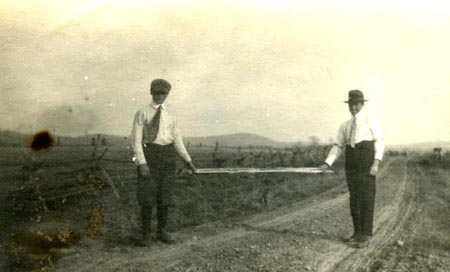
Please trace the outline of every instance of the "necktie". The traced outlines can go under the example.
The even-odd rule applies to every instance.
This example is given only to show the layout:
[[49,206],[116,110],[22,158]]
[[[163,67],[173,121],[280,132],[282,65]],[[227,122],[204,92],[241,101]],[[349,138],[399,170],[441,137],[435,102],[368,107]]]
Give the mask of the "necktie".
[[153,142],[157,137],[159,129],[161,116],[161,106],[159,106],[151,121],[148,134],[149,140],[151,142]]
[[354,117],[352,121],[351,129],[350,134],[350,144],[353,149],[355,147],[356,133],[356,117]]

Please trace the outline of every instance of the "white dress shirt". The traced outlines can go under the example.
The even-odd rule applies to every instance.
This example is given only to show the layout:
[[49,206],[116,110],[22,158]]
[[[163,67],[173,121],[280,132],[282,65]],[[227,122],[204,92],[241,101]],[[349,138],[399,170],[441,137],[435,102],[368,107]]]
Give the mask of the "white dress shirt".
[[326,162],[330,167],[339,156],[342,150],[346,145],[350,145],[351,141],[351,129],[354,118],[356,118],[355,145],[356,144],[363,141],[375,141],[375,154],[374,159],[382,160],[383,156],[384,148],[384,143],[381,128],[375,118],[371,115],[365,112],[363,107],[363,109],[349,120],[346,121],[340,126],[339,131],[334,144],[328,155]]
[[153,102],[141,109],[136,113],[130,138],[132,147],[135,155],[136,161],[138,165],[147,163],[143,151],[143,144],[150,144],[149,135],[147,135],[148,130],[146,127],[150,125],[152,119],[158,107],[161,106],[161,115],[160,124],[156,139],[151,143],[162,145],[174,144],[174,147],[179,156],[186,162],[190,162],[191,159],[185,147],[179,130],[176,115],[164,104],[159,105]]

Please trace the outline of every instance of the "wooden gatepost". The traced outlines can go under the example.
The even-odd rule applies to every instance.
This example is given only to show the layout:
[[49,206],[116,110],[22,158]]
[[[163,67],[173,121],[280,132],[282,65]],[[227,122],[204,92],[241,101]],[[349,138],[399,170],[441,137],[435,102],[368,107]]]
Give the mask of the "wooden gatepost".
[[442,156],[442,148],[438,147],[434,148],[434,160],[437,161],[441,160]]

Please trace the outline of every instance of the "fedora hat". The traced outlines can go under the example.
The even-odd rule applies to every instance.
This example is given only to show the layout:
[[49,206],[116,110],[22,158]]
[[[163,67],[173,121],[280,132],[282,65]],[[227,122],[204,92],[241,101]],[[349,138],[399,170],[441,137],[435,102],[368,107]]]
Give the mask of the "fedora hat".
[[364,99],[364,95],[362,91],[358,90],[350,90],[348,94],[348,100],[343,102],[346,103],[356,103],[369,101]]

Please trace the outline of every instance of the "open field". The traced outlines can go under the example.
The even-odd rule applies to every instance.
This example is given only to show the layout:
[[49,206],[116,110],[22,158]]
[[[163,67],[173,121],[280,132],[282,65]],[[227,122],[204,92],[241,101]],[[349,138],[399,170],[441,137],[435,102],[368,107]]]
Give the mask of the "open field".
[[[137,236],[139,209],[135,199],[136,168],[131,159],[131,150],[108,146],[99,148],[93,157],[94,146],[55,146],[49,152],[30,153],[26,148],[10,147],[3,147],[0,162],[2,169],[1,177],[3,189],[1,197],[4,209],[2,215],[2,244],[23,246],[21,240],[22,235],[32,233],[36,234],[55,233],[72,231],[77,234],[81,244],[91,239],[87,237],[91,230],[92,212],[100,208],[102,221],[94,241],[102,245],[129,244]],[[178,231],[185,228],[213,222],[231,222],[250,215],[277,209],[329,189],[338,185],[339,179],[330,180],[324,176],[312,176],[292,173],[270,174],[261,173],[233,175],[221,174],[207,174],[196,177],[190,176],[181,176],[177,179],[176,198],[176,207],[172,208],[169,225],[171,231]],[[222,160],[222,165],[245,167],[250,165],[260,167],[289,166],[294,162],[296,166],[311,164],[311,154],[320,150],[320,156],[324,156],[324,147],[310,148],[303,153],[310,157],[305,161],[297,150],[259,148],[243,149],[233,148],[195,147],[190,152],[198,167],[217,167],[217,159]],[[35,253],[25,248],[19,253],[8,246],[2,246],[7,256],[2,263],[18,270],[26,271],[33,268],[39,269],[50,264],[62,254]],[[101,174],[96,164],[100,164],[111,179],[120,198],[116,198],[114,192]],[[297,159],[283,162],[282,158],[292,157],[294,152],[298,153]],[[102,155],[105,148],[109,148],[100,161],[92,158]],[[260,160],[244,161],[253,155]],[[28,255],[40,261],[26,260]],[[324,158],[318,157],[318,161]]]
[[[448,157],[435,163],[429,155],[386,156],[378,179],[375,221],[375,235],[368,248],[359,251],[342,242],[351,232],[348,198],[341,161],[337,162],[335,174],[320,175],[288,174],[216,174],[193,176],[181,176],[177,179],[176,206],[170,210],[170,230],[178,242],[170,246],[155,242],[150,248],[134,247],[133,242],[138,233],[138,208],[135,198],[135,171],[129,150],[109,148],[101,163],[111,178],[120,197],[116,198],[113,190],[94,169],[86,172],[92,162],[90,158],[93,147],[58,147],[49,152],[40,154],[36,161],[42,162],[39,171],[33,170],[38,179],[34,182],[27,179],[31,170],[24,168],[23,150],[5,148],[2,160],[2,206],[2,248],[5,253],[1,260],[4,267],[13,271],[47,270],[52,271],[446,271],[450,264],[450,242],[448,234],[450,198],[449,191],[450,181]],[[237,158],[256,155],[263,151],[267,167],[281,162],[268,161],[272,157],[292,156],[294,150],[241,150],[231,149],[214,152],[214,146],[190,151],[199,167],[217,167],[214,158],[227,157],[227,165],[237,166]],[[73,240],[49,248],[53,250],[36,250],[37,240],[43,238],[57,240],[55,234],[74,234]],[[308,151],[311,160],[323,160],[324,152],[312,149]],[[94,211],[100,211],[102,221],[95,226],[92,220]],[[295,162],[303,166],[311,164],[303,155]],[[47,210],[43,209],[39,196],[46,199]],[[40,190],[37,195],[35,188],[38,183]],[[262,162],[247,161],[248,165]],[[28,241],[35,241],[31,247]]]

